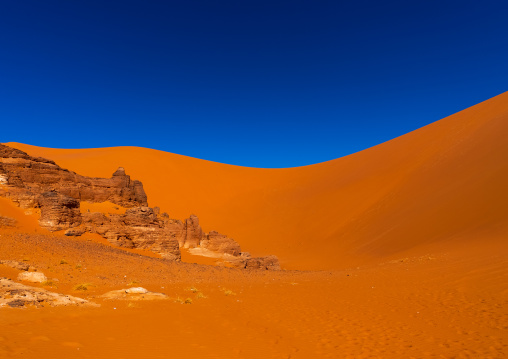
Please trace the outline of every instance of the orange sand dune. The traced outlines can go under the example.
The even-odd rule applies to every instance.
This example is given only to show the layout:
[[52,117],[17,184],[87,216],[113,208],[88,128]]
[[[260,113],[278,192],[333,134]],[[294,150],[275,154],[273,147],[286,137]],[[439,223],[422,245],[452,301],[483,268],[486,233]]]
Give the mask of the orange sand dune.
[[503,243],[508,228],[508,92],[403,136],[355,154],[317,165],[283,169],[261,169],[232,166],[144,148],[128,147],[71,150],[42,148],[16,143],[8,143],[30,154],[52,159],[62,166],[87,176],[109,176],[121,165],[132,177],[143,182],[151,206],[159,206],[173,217],[182,219],[193,213],[199,216],[205,230],[218,230],[236,239],[244,249],[255,255],[275,254],[280,257],[283,267],[298,269],[338,269],[356,265],[470,244],[474,246],[487,241]]

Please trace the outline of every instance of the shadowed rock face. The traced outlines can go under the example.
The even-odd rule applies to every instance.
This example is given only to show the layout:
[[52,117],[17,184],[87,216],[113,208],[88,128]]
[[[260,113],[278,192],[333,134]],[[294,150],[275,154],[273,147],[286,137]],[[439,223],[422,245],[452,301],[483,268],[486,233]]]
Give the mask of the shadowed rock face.
[[78,226],[81,224],[82,220],[80,210],[80,201],[54,191],[42,193],[37,199],[37,201],[41,209],[41,215],[38,223],[43,227],[51,231],[56,231]]
[[[87,232],[99,234],[113,244],[125,248],[138,248],[150,250],[160,254],[164,257],[173,260],[181,260],[180,248],[201,248],[237,259],[230,261],[236,267],[254,269],[280,269],[276,256],[257,258],[242,256],[240,245],[232,239],[215,231],[204,233],[199,223],[199,218],[193,214],[183,222],[169,217],[165,212],[161,214],[158,207],[152,208],[147,206],[147,197],[140,181],[131,180],[122,167],[117,168],[110,179],[85,177],[60,167],[54,162],[43,158],[33,157],[19,150],[0,144],[0,195],[10,199],[22,208],[40,208],[41,212],[39,224],[50,231],[66,230],[65,236],[79,236]],[[107,214],[96,212],[81,213],[80,208],[81,201],[96,203],[108,201],[127,208],[124,214]]]
[[165,258],[175,260],[180,260],[181,256],[178,240],[170,235],[165,229],[165,220],[156,214],[153,208],[147,207],[138,207],[127,210],[124,214],[111,214],[107,216],[102,213],[83,213],[83,226],[86,231],[99,234],[115,245],[126,248],[138,248],[150,250],[159,253]]

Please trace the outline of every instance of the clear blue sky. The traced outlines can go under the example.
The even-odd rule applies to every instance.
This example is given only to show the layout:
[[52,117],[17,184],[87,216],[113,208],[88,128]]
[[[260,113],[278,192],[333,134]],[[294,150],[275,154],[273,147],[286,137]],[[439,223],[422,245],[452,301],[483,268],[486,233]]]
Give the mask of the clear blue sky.
[[78,148],[129,145],[147,147],[225,163],[259,167],[289,167],[321,162],[359,151],[411,131],[508,90],[508,1],[237,1],[29,1],[1,1],[0,9],[0,142],[14,141],[49,147]]

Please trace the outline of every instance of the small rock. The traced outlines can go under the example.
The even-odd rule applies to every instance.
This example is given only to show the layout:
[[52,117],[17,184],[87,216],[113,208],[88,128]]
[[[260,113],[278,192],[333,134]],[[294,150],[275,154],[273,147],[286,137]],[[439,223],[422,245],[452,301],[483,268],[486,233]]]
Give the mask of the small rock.
[[131,294],[144,294],[148,293],[148,290],[142,287],[135,287],[127,289],[126,288],[125,292]]
[[47,277],[41,272],[23,272],[18,275],[17,279],[22,281],[26,281],[40,283],[47,281]]

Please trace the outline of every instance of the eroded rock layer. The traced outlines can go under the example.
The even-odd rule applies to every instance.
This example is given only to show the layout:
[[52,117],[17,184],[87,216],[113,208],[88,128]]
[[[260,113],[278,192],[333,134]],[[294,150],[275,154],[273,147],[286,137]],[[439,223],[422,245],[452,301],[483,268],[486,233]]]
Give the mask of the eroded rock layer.
[[[172,219],[165,213],[161,213],[158,207],[152,208],[147,206],[147,197],[140,181],[130,179],[121,166],[109,179],[85,177],[60,167],[53,161],[38,157],[33,157],[19,150],[0,144],[0,196],[8,198],[22,208],[40,208],[39,225],[51,231],[65,230],[66,236],[79,236],[87,232],[98,234],[116,246],[127,248],[138,248],[150,250],[160,254],[165,258],[177,261],[181,259],[180,248],[202,248],[207,251],[218,253],[234,266],[251,269],[280,269],[277,257],[273,256],[258,258],[252,258],[241,251],[240,245],[232,239],[215,231],[205,233],[200,226],[198,216],[192,215],[184,221]],[[80,206],[82,201],[94,203],[111,202],[128,209],[123,214],[115,213],[89,212],[81,213]]]
[[131,180],[122,167],[118,169],[111,178],[94,178],[82,176],[59,166],[53,161],[37,157],[32,157],[22,151],[0,144],[0,183],[4,188],[0,190],[0,195],[9,198],[23,208],[29,208],[38,206],[38,195],[45,192],[56,191],[61,194],[77,200],[95,203],[109,201],[127,208],[147,205],[147,197],[140,181]]

